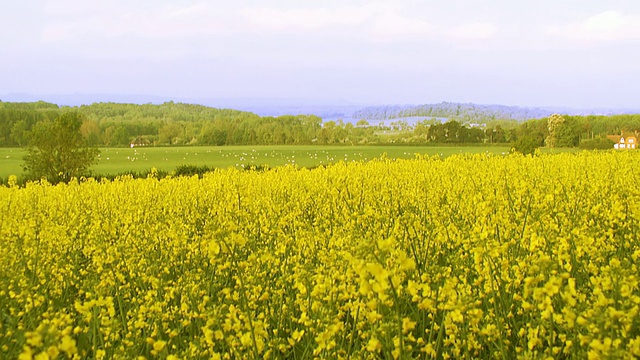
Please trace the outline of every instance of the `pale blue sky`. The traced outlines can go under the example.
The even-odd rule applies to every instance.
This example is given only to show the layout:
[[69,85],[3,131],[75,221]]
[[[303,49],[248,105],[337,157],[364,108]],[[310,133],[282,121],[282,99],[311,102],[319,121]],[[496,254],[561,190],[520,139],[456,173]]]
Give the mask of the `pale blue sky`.
[[94,0],[0,0],[0,95],[10,93],[52,94],[87,93],[138,94],[196,98],[294,98],[328,102],[347,101],[364,104],[428,103],[446,101],[538,106],[611,107],[640,108],[640,0],[477,0],[420,1],[414,0],[369,1],[359,0],[290,1]]

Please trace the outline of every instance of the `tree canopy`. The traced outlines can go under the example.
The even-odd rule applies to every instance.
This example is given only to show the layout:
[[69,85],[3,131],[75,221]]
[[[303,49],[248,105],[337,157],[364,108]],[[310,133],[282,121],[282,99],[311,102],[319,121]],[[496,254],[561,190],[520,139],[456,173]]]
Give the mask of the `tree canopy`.
[[51,120],[42,121],[35,124],[28,135],[29,141],[28,153],[25,157],[24,169],[30,178],[35,179],[45,178],[51,183],[67,182],[73,178],[86,174],[89,167],[94,163],[98,152],[96,148],[88,147],[87,142],[79,131],[83,120],[78,112],[66,112]]
[[[78,113],[82,121],[79,131],[90,146],[169,145],[255,145],[366,144],[446,144],[466,143],[515,144],[521,137],[532,137],[528,141],[539,146],[545,146],[545,139],[552,140],[547,144],[559,147],[574,147],[591,140],[626,131],[640,131],[640,114],[628,114],[604,116],[578,116],[562,115],[564,121],[550,132],[547,114],[524,108],[445,103],[411,108],[401,107],[367,108],[352,114],[353,123],[340,120],[323,121],[320,117],[312,115],[259,116],[250,112],[170,102],[158,105],[144,104],[99,103],[77,107],[63,107],[45,102],[27,103],[0,102],[0,147],[28,145],[29,135],[38,123],[52,121],[64,113]],[[522,119],[537,115],[541,117],[524,121]],[[422,118],[407,118],[419,114]]]

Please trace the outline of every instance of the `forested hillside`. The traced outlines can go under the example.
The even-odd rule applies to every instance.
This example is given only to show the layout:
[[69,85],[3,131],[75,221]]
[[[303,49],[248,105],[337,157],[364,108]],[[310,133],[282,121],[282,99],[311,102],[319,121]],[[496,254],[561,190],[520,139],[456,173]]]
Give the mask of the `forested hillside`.
[[[444,103],[433,106],[427,105],[409,108],[392,107],[364,109],[357,113],[361,119],[355,124],[339,120],[323,122],[320,117],[313,115],[288,115],[276,117],[262,117],[250,112],[170,102],[159,105],[143,105],[112,103],[100,103],[77,107],[61,107],[47,102],[13,103],[0,101],[0,147],[26,146],[32,128],[37,122],[52,120],[61,113],[72,111],[79,112],[83,119],[81,133],[92,146],[169,145],[233,145],[330,144],[408,144],[513,143],[526,136],[534,146],[543,146],[549,134],[547,116],[533,110],[510,107]],[[556,135],[558,147],[573,147],[625,131],[640,132],[640,113],[635,115],[587,116],[566,116]],[[432,118],[410,123],[402,120],[376,125],[366,120],[379,119],[396,119],[400,117],[422,116]],[[536,119],[525,121],[520,119],[538,115]],[[435,118],[447,118],[444,122]]]
[[354,118],[363,118],[373,120],[385,120],[408,117],[420,116],[438,118],[444,118],[463,123],[484,123],[497,120],[511,120],[522,121],[546,117],[552,114],[552,111],[538,108],[525,108],[513,106],[467,104],[443,102],[438,104],[431,104],[403,106],[400,105],[392,106],[368,107],[354,113]]
[[321,127],[321,118],[309,115],[270,117],[261,117],[253,113],[227,109],[219,109],[196,105],[169,102],[159,105],[144,105],[109,103],[98,103],[86,106],[74,107],[62,107],[44,102],[30,103],[14,103],[0,102],[0,146],[20,146],[25,144],[29,131],[36,122],[55,118],[58,114],[69,111],[79,111],[84,119],[81,131],[91,145],[114,146],[126,146],[133,142],[148,145],[180,145],[191,144],[214,145],[257,144],[307,144],[313,141]]

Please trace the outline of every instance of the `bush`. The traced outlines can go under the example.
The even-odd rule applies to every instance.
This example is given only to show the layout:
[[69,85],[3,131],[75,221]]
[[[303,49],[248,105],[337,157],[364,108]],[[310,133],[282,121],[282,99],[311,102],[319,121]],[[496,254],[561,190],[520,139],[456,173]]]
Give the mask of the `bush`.
[[117,178],[130,177],[134,179],[143,179],[151,177],[158,179],[164,178],[170,175],[167,171],[153,169],[138,172],[134,171],[127,171],[116,174],[97,174],[89,176],[100,182],[104,180],[112,181]]
[[538,147],[540,147],[540,141],[536,138],[532,136],[526,135],[521,137],[515,142],[514,147],[515,151],[519,152],[523,154],[533,154]]
[[176,168],[174,172],[174,176],[185,176],[189,177],[197,174],[200,179],[206,173],[212,171],[213,169],[205,165],[200,166],[192,165],[181,165]]
[[28,153],[25,157],[24,169],[30,179],[35,180],[45,178],[52,183],[67,182],[74,178],[87,174],[90,166],[94,163],[99,152],[97,148],[88,147],[86,140],[81,136],[80,129],[82,122],[81,114],[74,112],[69,112],[59,116],[53,121],[44,121],[36,124],[29,134],[29,144]]
[[615,142],[609,139],[605,138],[593,138],[595,139],[590,139],[582,141],[578,146],[582,149],[612,149],[614,146]]

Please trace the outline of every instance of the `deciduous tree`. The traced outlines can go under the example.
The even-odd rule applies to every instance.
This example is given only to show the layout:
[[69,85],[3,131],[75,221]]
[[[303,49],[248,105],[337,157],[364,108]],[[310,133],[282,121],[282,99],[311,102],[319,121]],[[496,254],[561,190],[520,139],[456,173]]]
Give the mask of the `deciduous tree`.
[[95,148],[89,147],[79,131],[82,124],[81,116],[76,112],[68,112],[60,115],[52,121],[42,121],[36,124],[30,132],[28,152],[24,159],[24,169],[30,178],[35,179],[45,178],[51,183],[67,182],[74,177],[78,177],[85,174],[89,167],[94,163],[99,151]]

